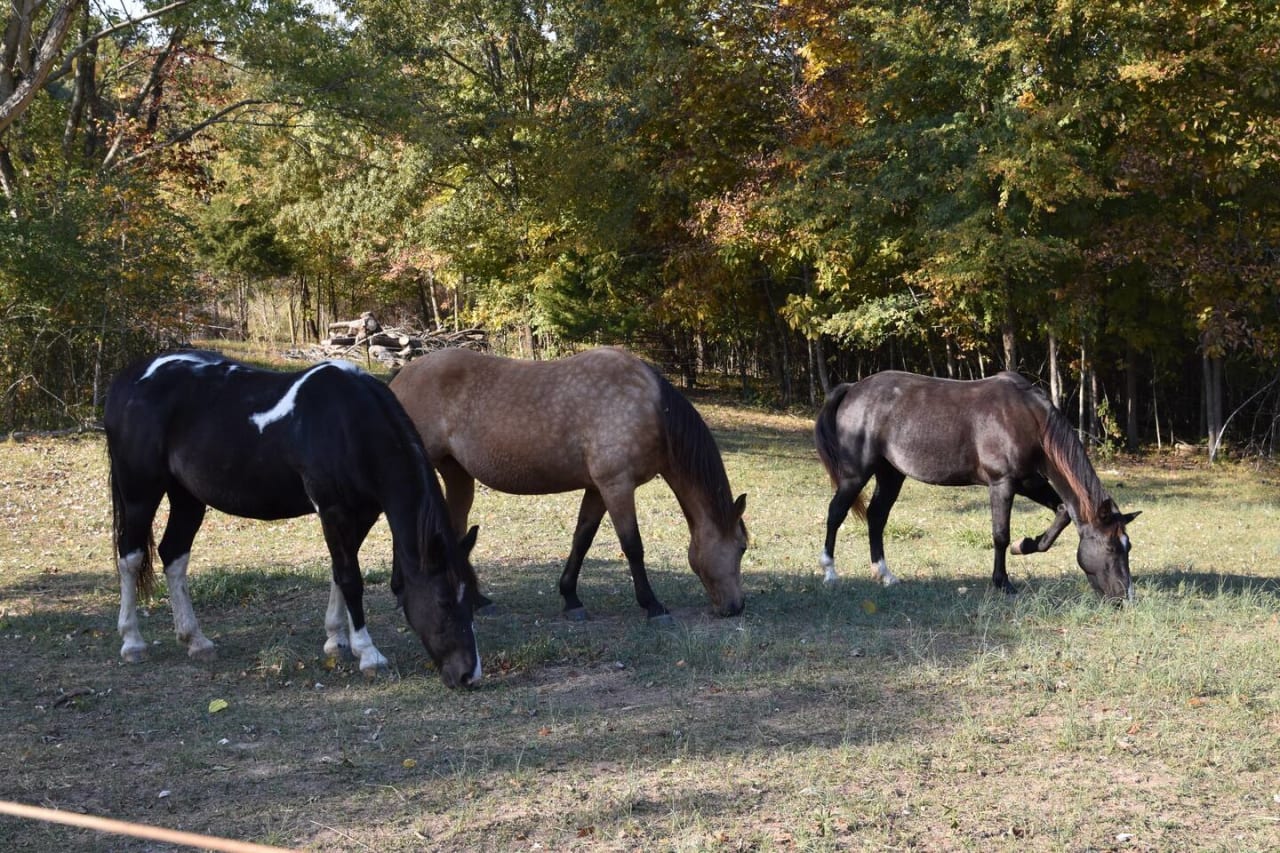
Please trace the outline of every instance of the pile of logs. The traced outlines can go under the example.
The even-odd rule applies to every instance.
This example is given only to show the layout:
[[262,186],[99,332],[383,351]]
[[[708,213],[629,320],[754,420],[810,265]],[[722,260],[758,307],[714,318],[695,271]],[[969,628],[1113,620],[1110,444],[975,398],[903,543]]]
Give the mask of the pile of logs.
[[329,337],[319,342],[319,358],[358,358],[363,356],[389,366],[399,367],[416,357],[438,349],[453,348],[488,349],[488,342],[484,332],[480,329],[417,331],[394,327],[383,327],[370,312],[364,312],[359,319],[331,323],[328,328]]

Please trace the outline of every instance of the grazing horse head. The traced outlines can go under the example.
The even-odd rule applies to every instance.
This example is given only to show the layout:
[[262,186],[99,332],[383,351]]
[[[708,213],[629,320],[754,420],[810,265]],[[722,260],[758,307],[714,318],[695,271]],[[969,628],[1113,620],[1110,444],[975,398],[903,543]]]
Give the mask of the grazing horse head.
[[1092,588],[1106,599],[1116,601],[1133,600],[1134,595],[1129,566],[1131,543],[1126,531],[1126,525],[1134,520],[1141,512],[1121,514],[1111,498],[1106,498],[1098,509],[1095,522],[1079,525],[1080,540],[1077,551],[1077,563],[1085,573]]
[[746,495],[742,494],[733,504],[733,521],[726,529],[712,523],[694,527],[688,553],[690,566],[701,581],[711,600],[713,609],[720,616],[737,616],[743,611],[745,601],[741,578],[741,561],[748,544],[748,534],[743,518],[746,505]]
[[444,571],[399,573],[396,594],[403,606],[406,619],[436,665],[443,681],[450,688],[470,686],[479,681],[482,671],[470,606],[466,602],[468,578],[475,576],[468,560],[478,529],[474,526],[458,545],[452,545],[448,531],[439,529],[424,533],[421,550],[425,567],[447,566]]

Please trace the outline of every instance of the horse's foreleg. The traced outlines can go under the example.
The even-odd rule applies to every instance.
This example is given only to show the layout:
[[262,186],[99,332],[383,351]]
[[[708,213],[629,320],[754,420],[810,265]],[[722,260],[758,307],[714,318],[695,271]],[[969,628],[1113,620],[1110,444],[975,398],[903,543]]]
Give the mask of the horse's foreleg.
[[828,507],[824,548],[820,558],[820,564],[824,571],[823,583],[830,584],[836,582],[838,577],[835,567],[834,551],[838,531],[850,511],[854,507],[865,484],[865,480],[845,482],[839,486]]
[[1006,568],[1006,553],[1010,538],[1010,518],[1015,486],[1006,480],[990,484],[989,490],[992,519],[992,535],[994,552],[992,582],[996,588],[1008,594],[1016,593],[1016,589],[1009,580]]
[[326,640],[324,650],[326,657],[350,658],[351,654],[351,645],[348,630],[348,619],[346,606],[343,594],[336,582],[331,580],[330,594],[325,619]]
[[441,477],[444,487],[444,494],[450,517],[450,521],[456,536],[461,537],[467,532],[469,513],[474,501],[475,479],[452,457],[444,457],[437,462],[435,466]]
[[569,556],[559,581],[559,590],[564,602],[564,614],[567,618],[575,620],[584,620],[588,617],[577,592],[578,580],[582,564],[598,530],[606,509],[600,493],[595,488],[588,488],[583,495]]
[[1060,497],[1048,481],[1040,476],[1018,485],[1016,493],[1028,498],[1054,511],[1055,517],[1048,529],[1038,537],[1029,537],[1011,545],[1011,553],[1021,555],[1047,551],[1070,522],[1070,516]]
[[210,659],[215,656],[214,644],[202,632],[195,615],[187,575],[191,545],[203,521],[206,507],[182,488],[175,486],[169,489],[170,514],[163,537],[157,550],[163,563],[177,639],[186,646],[190,657],[198,659]]
[[618,488],[611,494],[602,493],[612,523],[619,538],[621,547],[628,561],[638,604],[645,609],[649,620],[669,621],[670,617],[667,609],[656,597],[649,582],[644,562],[644,549],[636,518],[633,487]]
[[388,667],[388,661],[375,646],[367,629],[363,604],[363,580],[357,558],[359,547],[378,514],[352,514],[341,509],[321,509],[320,514],[325,539],[331,555],[333,584],[326,620],[327,640],[325,646],[326,654],[341,651],[341,632],[335,630],[334,625],[342,620],[340,614],[336,613],[333,589],[337,589],[345,606],[350,647],[364,673],[371,674]]
[[876,483],[872,498],[866,510],[870,550],[872,576],[886,587],[900,582],[888,568],[884,553],[884,532],[890,512],[900,493],[905,477],[902,473],[884,463],[876,473]]
[[[440,474],[444,484],[445,499],[454,533],[460,540],[468,531],[469,513],[474,501],[475,479],[452,457],[445,457],[436,462],[436,469]],[[482,594],[477,587],[478,577],[474,582],[469,578],[467,595],[475,613],[491,614],[496,610],[492,600]]]

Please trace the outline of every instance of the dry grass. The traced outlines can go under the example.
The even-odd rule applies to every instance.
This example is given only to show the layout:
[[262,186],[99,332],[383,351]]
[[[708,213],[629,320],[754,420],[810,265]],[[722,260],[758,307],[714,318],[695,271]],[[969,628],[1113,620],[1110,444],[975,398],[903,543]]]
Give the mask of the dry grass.
[[[679,618],[674,630],[646,626],[607,523],[583,572],[583,598],[595,618],[584,625],[560,621],[555,584],[576,514],[576,497],[516,498],[483,491],[477,496],[478,570],[504,613],[479,623],[486,681],[467,694],[444,690],[386,591],[390,543],[381,524],[365,547],[372,634],[393,661],[393,675],[373,682],[321,658],[328,563],[314,518],[267,525],[211,514],[193,553],[195,606],[220,655],[215,664],[193,665],[173,639],[167,600],[157,599],[142,622],[153,659],[135,667],[119,663],[104,447],[99,436],[0,445],[0,798],[314,850],[535,849],[1263,850],[1280,840],[1280,623],[1280,494],[1273,472],[1126,461],[1099,466],[1122,508],[1145,510],[1132,529],[1139,606],[1118,611],[1096,604],[1074,562],[1073,532],[1048,554],[1010,560],[1014,580],[1028,588],[1013,601],[989,594],[989,520],[983,491],[907,486],[890,523],[889,562],[906,583],[886,591],[869,583],[864,529],[851,520],[840,542],[841,585],[824,589],[816,563],[829,487],[809,444],[809,420],[698,401],[721,441],[734,488],[749,493],[748,611],[740,620],[706,616],[706,597],[683,561],[688,536],[675,500],[660,482],[644,487],[638,501],[656,591]],[[154,850],[156,846],[0,818],[0,850]],[[1014,536],[1040,532],[1048,516],[1021,502],[1015,507]]]

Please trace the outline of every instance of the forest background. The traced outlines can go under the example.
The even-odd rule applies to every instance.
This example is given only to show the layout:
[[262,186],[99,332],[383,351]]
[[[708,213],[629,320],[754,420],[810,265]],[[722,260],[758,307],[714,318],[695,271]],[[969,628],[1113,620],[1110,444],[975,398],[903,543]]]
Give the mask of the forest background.
[[0,432],[93,424],[107,378],[127,360],[159,346],[222,335],[299,345],[363,310],[417,327],[483,326],[503,353],[548,358],[588,344],[624,343],[690,386],[709,376],[766,403],[814,406],[831,384],[890,367],[968,379],[1008,367],[1037,378],[1100,449],[1184,441],[1274,456],[1280,422],[1280,12],[1274,0],[986,0],[917,2],[804,0],[568,0],[562,3],[391,0],[167,2],[12,0],[0,21]]

